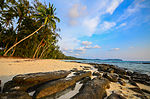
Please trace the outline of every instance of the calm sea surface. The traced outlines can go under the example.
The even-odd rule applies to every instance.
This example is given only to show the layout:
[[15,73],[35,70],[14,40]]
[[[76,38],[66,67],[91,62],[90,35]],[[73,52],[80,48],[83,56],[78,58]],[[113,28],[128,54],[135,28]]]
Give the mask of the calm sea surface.
[[150,76],[150,61],[121,61],[107,60],[95,60],[91,59],[93,60],[63,60],[66,61],[73,61],[85,63],[95,63],[104,64],[108,64],[117,65],[115,66],[126,68],[130,70],[142,73],[147,74]]

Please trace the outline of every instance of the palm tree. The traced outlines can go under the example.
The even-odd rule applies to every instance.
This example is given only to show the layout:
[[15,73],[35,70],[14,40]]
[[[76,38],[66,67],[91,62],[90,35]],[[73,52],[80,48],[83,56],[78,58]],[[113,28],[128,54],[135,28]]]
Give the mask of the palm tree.
[[56,27],[56,21],[60,22],[60,19],[55,16],[55,13],[56,9],[53,5],[52,3],[52,6],[49,2],[49,8],[46,8],[48,7],[41,4],[38,5],[37,9],[36,13],[37,11],[37,14],[35,14],[32,16],[38,20],[38,21],[42,22],[42,25],[35,31],[26,37],[22,39],[9,48],[5,53],[4,56],[7,56],[7,53],[17,45],[23,41],[27,39],[33,35],[41,29],[42,27],[47,26],[54,31],[55,31]]

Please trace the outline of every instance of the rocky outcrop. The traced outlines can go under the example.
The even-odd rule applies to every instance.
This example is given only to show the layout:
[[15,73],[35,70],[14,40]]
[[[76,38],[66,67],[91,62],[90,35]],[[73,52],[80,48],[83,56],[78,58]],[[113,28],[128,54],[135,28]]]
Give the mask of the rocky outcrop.
[[48,72],[40,73],[36,73],[24,74],[15,76],[12,80],[7,82],[7,83],[4,84],[3,92],[7,92],[17,90],[25,91],[29,92],[34,90],[37,87],[35,86],[39,86],[41,84],[46,83],[44,82],[55,80],[66,77],[70,72],[71,71],[67,71],[61,70],[62,71]]
[[85,77],[91,76],[91,72],[90,71],[86,72],[84,72],[82,71],[81,73],[75,76],[70,77],[54,81],[47,83],[36,89],[36,91],[33,96],[34,98],[38,99],[44,97],[49,96],[58,92],[62,91],[67,88],[73,85],[78,81]]
[[0,99],[31,99],[33,98],[29,96],[28,93],[21,91],[14,91],[12,92],[4,93],[0,93]]
[[104,90],[110,87],[109,85],[109,81],[107,79],[103,78],[94,78],[94,79],[84,84],[80,90],[78,94],[77,94],[73,97],[70,99],[103,99],[106,95],[106,91]]
[[142,74],[135,72],[131,75],[131,78],[132,80],[146,85],[150,86],[150,77],[146,74]]
[[111,73],[115,73],[123,75],[126,75],[127,74],[126,70],[113,65],[105,64],[93,64],[95,68],[98,68],[98,71],[102,71]]

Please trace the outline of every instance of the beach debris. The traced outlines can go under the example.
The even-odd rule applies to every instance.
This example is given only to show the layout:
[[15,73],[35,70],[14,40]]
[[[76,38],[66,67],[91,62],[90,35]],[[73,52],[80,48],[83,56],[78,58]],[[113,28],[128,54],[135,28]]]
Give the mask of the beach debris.
[[30,92],[32,91],[41,84],[46,82],[48,81],[55,80],[66,77],[66,76],[72,72],[68,71],[60,70],[61,71],[48,72],[32,73],[28,74],[24,74],[18,75],[14,77],[13,78],[12,80],[5,83],[4,85],[3,92],[7,92],[15,90],[20,90]]
[[67,88],[75,84],[76,84],[76,82],[84,78],[85,77],[91,76],[91,72],[90,71],[84,72],[86,71],[83,72],[78,75],[66,78],[65,78],[58,80],[50,82],[47,83],[43,85],[36,89],[36,90],[33,96],[34,97],[37,99],[44,97],[46,97],[56,93],[62,91]]
[[78,93],[74,96],[70,99],[102,99],[107,96],[105,88],[106,89],[110,87],[109,84],[110,83],[109,80],[108,80],[104,78],[96,78],[92,79],[91,81],[89,81],[82,86],[79,92],[80,93]]
[[12,92],[4,93],[0,93],[0,99],[32,99],[31,95],[30,97],[29,94],[23,91],[14,91]]

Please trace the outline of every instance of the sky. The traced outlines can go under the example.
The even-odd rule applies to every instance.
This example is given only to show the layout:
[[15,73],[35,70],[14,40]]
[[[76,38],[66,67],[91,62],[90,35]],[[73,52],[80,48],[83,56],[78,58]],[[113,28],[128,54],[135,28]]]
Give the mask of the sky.
[[127,60],[141,60],[150,61],[150,0],[39,0],[47,3],[53,3],[56,8],[56,15],[60,18],[61,22],[57,23],[57,27],[61,29],[59,33],[61,37],[58,43],[62,52],[66,55],[78,57],[82,58],[103,59],[115,59],[117,58]]

